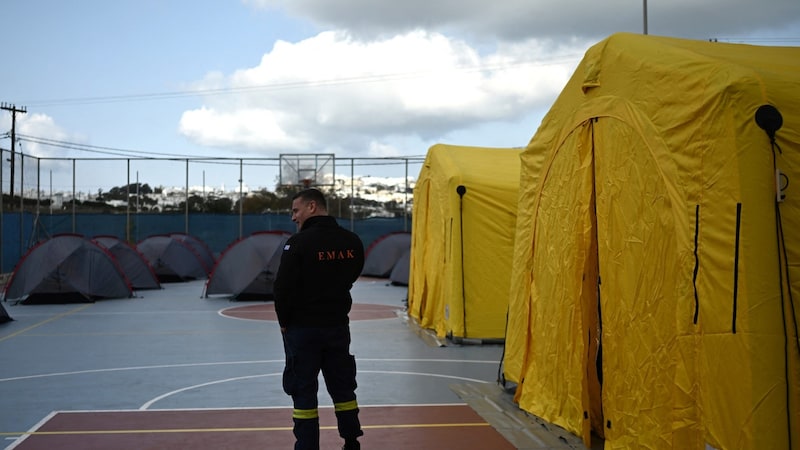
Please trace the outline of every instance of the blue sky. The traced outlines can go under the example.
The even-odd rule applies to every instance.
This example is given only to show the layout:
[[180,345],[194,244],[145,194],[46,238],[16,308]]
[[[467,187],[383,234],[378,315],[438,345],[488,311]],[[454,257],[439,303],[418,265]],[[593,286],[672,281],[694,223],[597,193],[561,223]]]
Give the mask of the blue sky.
[[[401,2],[366,0],[239,0],[102,1],[10,0],[0,6],[4,27],[0,101],[28,108],[16,121],[23,154],[45,157],[82,158],[112,157],[98,150],[130,155],[271,158],[283,153],[332,153],[341,158],[422,156],[434,142],[504,147],[525,146],[587,48],[613,32],[643,32],[643,2],[623,0],[588,2],[577,0],[408,0]],[[800,45],[800,3],[796,0],[737,1],[723,0],[651,2],[647,5],[649,34],[765,45]],[[125,184],[128,171],[124,162],[78,162],[77,190],[91,192]],[[155,186],[182,186],[186,169],[179,163],[132,162],[131,176]],[[239,179],[239,168],[214,164],[191,167],[189,184],[234,187]],[[47,192],[51,172],[55,190],[72,190],[70,161],[43,162],[41,188]],[[246,185],[274,187],[276,168],[250,167],[243,170]],[[403,166],[379,167],[357,167],[356,174],[403,176]],[[36,172],[31,161],[24,169],[26,190],[35,186]],[[10,113],[0,110],[0,136],[11,128]],[[8,162],[4,162],[3,189],[8,190]],[[0,147],[9,149],[10,139],[0,137]],[[61,146],[42,145],[57,140]],[[74,148],[88,145],[91,152]]]

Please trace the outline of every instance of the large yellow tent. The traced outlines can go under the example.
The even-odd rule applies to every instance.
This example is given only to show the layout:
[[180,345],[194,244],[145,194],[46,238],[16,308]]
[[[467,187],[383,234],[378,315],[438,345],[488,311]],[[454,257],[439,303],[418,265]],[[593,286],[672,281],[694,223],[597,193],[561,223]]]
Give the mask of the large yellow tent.
[[[797,333],[800,309],[800,48],[759,47],[617,33],[589,49],[522,155],[514,270],[511,279],[510,315],[504,371],[506,378],[518,382],[516,398],[521,408],[576,433],[588,444],[592,430],[605,437],[605,448],[746,449],[800,449],[800,347]],[[526,163],[543,155],[546,162],[540,167]]]
[[438,144],[430,147],[414,189],[412,240],[409,285],[409,315],[417,320],[422,327],[434,330],[440,338],[447,336],[454,339],[501,340],[505,337],[511,264],[515,225],[521,149],[469,147]]

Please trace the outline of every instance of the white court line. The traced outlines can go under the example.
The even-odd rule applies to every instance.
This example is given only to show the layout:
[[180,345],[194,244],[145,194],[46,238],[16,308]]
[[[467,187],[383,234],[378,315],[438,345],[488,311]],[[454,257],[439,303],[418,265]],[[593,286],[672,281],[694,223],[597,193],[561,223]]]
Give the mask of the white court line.
[[[4,378],[0,378],[0,382],[15,381],[31,379],[63,376],[124,371],[144,370],[207,366],[230,365],[264,364],[275,363],[284,363],[286,359],[277,359],[273,360],[263,360],[220,362],[194,363],[161,365],[141,366],[99,369],[92,369],[77,371],[48,373]],[[499,364],[499,361],[483,360],[460,360],[438,359],[394,359],[360,358],[356,357],[357,362],[363,361],[382,362],[424,362],[449,363]]]
[[[171,391],[154,398],[142,405],[138,410],[147,410],[155,403],[171,396],[177,394],[198,388],[235,381],[264,377],[281,376],[282,372],[273,373],[238,377],[216,380],[186,387]],[[357,374],[366,374],[364,373],[379,374],[405,375],[452,379],[480,383],[488,383],[487,381],[464,377],[440,374],[419,372],[389,371],[358,370]]]
[[277,373],[263,374],[230,378],[218,380],[190,386],[168,392],[152,399],[139,407],[139,411],[146,410],[155,403],[161,400],[176,394],[194,389],[212,385],[225,383],[231,381],[240,381],[240,380],[256,378],[267,377],[282,375],[282,371]]

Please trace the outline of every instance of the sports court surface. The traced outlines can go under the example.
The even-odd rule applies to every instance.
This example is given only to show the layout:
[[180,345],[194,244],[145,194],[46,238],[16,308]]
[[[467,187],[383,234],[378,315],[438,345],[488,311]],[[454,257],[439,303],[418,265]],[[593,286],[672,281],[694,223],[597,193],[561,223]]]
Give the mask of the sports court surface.
[[[291,399],[282,392],[283,346],[271,302],[234,302],[222,297],[202,299],[203,281],[165,284],[162,290],[137,292],[137,298],[62,305],[27,305],[3,303],[13,321],[0,325],[0,448],[21,450],[34,449],[292,449]],[[358,364],[358,398],[365,435],[361,440],[363,449],[438,449],[479,450],[584,448],[580,440],[519,410],[496,382],[503,348],[498,345],[458,345],[436,339],[409,322],[403,311],[406,288],[377,279],[361,278],[353,288],[354,306],[351,316],[352,348]],[[321,449],[341,448],[330,400],[320,382]]]

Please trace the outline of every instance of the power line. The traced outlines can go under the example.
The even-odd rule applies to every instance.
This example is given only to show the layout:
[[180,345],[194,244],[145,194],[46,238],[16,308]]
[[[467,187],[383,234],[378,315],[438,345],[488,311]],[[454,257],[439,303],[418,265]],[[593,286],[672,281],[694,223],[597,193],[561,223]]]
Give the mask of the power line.
[[146,156],[157,157],[175,157],[183,159],[195,157],[190,155],[161,152],[152,152],[93,145],[77,143],[33,136],[25,134],[17,134],[25,141],[50,146],[92,153],[103,154],[125,157],[135,156],[138,157]]
[[[28,105],[37,107],[52,106],[63,106],[126,102],[163,100],[201,96],[227,95],[252,92],[266,92],[295,89],[325,87],[361,83],[371,83],[395,81],[424,77],[438,73],[438,70],[422,70],[409,72],[374,74],[310,81],[306,80],[298,81],[277,82],[257,85],[204,89],[168,91],[152,93],[69,98],[27,101]],[[457,66],[448,70],[456,72],[497,72],[523,66],[543,66],[559,64],[570,62],[582,56],[581,54],[567,54],[545,61],[522,61],[511,63],[464,66]]]
[[[238,160],[260,161],[269,160],[278,160],[278,157],[215,157],[159,152],[153,152],[77,143],[33,136],[25,134],[18,134],[22,141],[66,149],[98,154],[102,154],[120,157],[115,159],[131,158],[152,160],[157,159],[188,160],[210,164],[238,164]],[[343,157],[339,159],[365,160],[374,162],[353,163],[355,165],[388,165],[401,164],[397,160],[409,161],[424,160],[425,155],[412,155],[408,156],[362,157]],[[39,157],[33,156],[42,159],[90,159],[88,158],[69,158]],[[266,163],[254,164],[249,165],[275,165]],[[96,158],[106,160],[111,158]],[[378,163],[373,161],[384,161]]]

